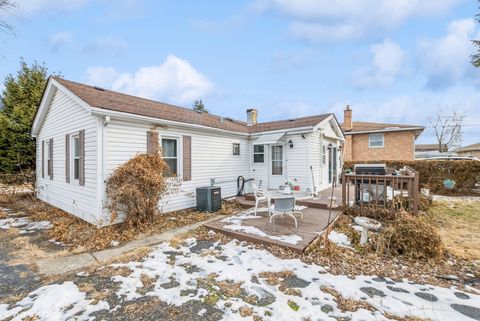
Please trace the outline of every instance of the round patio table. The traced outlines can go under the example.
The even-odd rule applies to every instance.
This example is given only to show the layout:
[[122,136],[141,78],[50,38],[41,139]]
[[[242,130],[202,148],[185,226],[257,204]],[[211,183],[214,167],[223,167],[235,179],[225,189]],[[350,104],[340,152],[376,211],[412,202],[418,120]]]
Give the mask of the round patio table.
[[[295,205],[297,200],[303,200],[307,199],[312,198],[312,194],[308,192],[302,191],[291,191],[291,193],[287,194],[284,193],[280,190],[267,190],[264,195],[267,198],[268,208],[269,221],[272,222],[273,216],[277,215],[276,214],[272,213],[271,203],[272,199],[274,200],[276,199],[295,198]],[[294,217],[292,212],[292,214],[287,215],[292,217],[293,218],[295,222],[295,226],[297,226],[296,218]],[[303,214],[299,211],[294,211],[300,213],[303,219]],[[296,204],[295,207],[297,207]]]

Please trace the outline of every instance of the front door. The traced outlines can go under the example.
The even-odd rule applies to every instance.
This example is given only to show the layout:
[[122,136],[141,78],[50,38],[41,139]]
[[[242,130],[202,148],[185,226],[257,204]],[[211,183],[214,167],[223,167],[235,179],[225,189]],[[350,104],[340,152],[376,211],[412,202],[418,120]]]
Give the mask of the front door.
[[279,189],[280,186],[284,184],[285,178],[284,145],[270,145],[270,158],[269,181],[269,189]]

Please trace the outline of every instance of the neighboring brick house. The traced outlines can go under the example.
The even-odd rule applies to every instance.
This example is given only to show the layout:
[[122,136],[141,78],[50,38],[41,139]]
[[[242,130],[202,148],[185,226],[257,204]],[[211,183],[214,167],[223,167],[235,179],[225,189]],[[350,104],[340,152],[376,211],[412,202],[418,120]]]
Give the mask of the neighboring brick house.
[[464,156],[473,156],[479,158],[480,158],[480,143],[476,143],[478,144],[474,144],[467,146],[463,147],[456,151],[457,153],[458,154]]
[[352,121],[352,110],[348,104],[344,112],[344,121],[341,125],[346,138],[343,155],[345,161],[367,161],[390,160],[413,160],[415,153],[415,140],[423,131],[425,127],[416,125],[393,124]]

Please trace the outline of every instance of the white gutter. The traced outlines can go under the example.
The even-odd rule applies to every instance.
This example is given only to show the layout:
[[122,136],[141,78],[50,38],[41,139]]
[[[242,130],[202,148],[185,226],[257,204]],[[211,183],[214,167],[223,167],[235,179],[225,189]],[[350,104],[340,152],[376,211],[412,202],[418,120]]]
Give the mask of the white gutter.
[[426,128],[422,127],[409,127],[407,128],[387,128],[378,130],[374,130],[354,131],[346,132],[343,134],[348,135],[360,134],[369,133],[373,133],[392,132],[404,131],[419,130],[423,130]]
[[249,133],[233,131],[217,128],[195,124],[174,121],[162,119],[154,117],[144,116],[130,113],[115,111],[97,107],[92,107],[92,114],[98,116],[107,116],[114,117],[118,119],[130,120],[135,120],[139,122],[146,122],[167,125],[173,125],[178,127],[191,128],[196,128],[208,131],[214,131],[232,134],[233,135],[249,136]]

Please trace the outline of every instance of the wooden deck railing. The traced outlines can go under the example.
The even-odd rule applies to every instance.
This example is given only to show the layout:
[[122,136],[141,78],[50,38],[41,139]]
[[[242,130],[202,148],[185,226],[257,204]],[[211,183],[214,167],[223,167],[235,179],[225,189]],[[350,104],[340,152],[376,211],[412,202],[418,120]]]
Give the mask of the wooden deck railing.
[[344,207],[348,207],[357,206],[361,208],[368,206],[383,207],[392,209],[399,204],[406,205],[406,209],[414,213],[418,213],[419,199],[419,178],[417,170],[405,175],[367,175],[342,172],[342,203]]

